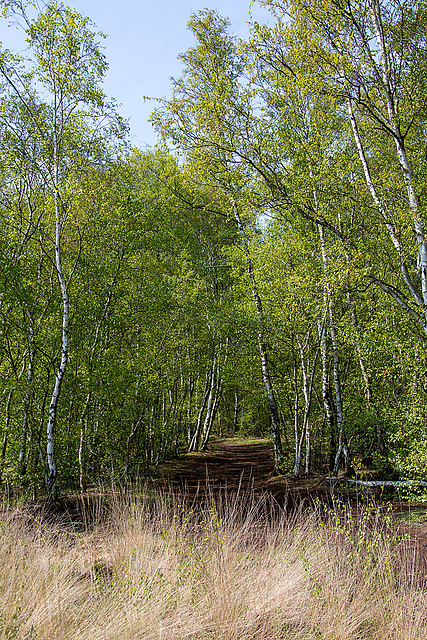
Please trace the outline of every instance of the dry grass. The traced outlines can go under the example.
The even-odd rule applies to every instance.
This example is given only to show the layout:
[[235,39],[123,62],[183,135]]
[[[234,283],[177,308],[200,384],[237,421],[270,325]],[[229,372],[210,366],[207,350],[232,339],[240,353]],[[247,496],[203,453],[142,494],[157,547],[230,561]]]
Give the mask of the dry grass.
[[425,640],[427,625],[427,590],[425,570],[410,541],[396,539],[388,519],[376,519],[373,511],[365,511],[357,521],[347,509],[324,514],[320,509],[288,517],[264,501],[250,503],[249,498],[214,500],[203,510],[184,505],[175,495],[145,503],[129,499],[110,503],[110,518],[81,533],[44,523],[22,509],[5,511],[1,516],[0,579],[0,639],[35,640],[247,640],[251,639],[328,640]]

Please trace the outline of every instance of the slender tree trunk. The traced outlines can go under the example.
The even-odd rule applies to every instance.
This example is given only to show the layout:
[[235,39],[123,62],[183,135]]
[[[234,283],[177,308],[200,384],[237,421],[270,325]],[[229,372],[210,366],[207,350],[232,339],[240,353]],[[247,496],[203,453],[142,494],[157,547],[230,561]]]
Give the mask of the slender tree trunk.
[[[53,153],[55,201],[55,265],[62,298],[61,356],[60,363],[55,375],[55,383],[49,406],[47,429],[47,459],[48,471],[46,479],[47,496],[52,497],[55,491],[57,478],[57,468],[55,456],[55,430],[58,404],[63,380],[68,362],[69,340],[69,302],[68,285],[63,271],[61,245],[62,228],[65,221],[64,216],[63,206],[60,200],[59,189],[59,165],[57,131],[57,123],[55,119],[53,124],[54,146]],[[54,104],[54,117],[56,118],[57,104]]]
[[188,379],[188,390],[187,413],[187,444],[189,448],[192,438],[191,426],[192,408],[192,400],[194,392],[195,386],[195,382],[193,377],[190,372]]
[[[224,377],[221,373],[220,356],[218,356],[218,360],[214,377],[213,391],[214,390],[212,402],[210,408],[207,412],[202,439],[202,450],[204,451],[207,446],[212,428],[218,409],[222,394]],[[222,365],[222,371],[224,372],[228,358],[228,350],[229,340],[227,337],[225,347],[225,353]]]
[[[323,226],[319,223],[317,224],[321,245],[321,253],[324,276],[324,319],[322,327],[318,321],[318,325],[320,344],[319,344],[322,356],[322,395],[325,414],[328,422],[330,441],[329,464],[330,469],[335,467],[338,451],[338,464],[340,459],[342,446],[340,444],[344,436],[344,422],[341,397],[341,386],[339,376],[339,354],[335,328],[333,308],[331,296],[326,249]],[[327,349],[326,340],[326,329],[328,316],[333,350],[333,370],[336,404],[336,416],[334,415],[333,406],[330,396],[329,385]],[[313,196],[316,207],[316,216],[319,212],[319,205],[315,186],[313,192]],[[336,449],[335,432],[335,416],[338,424],[338,446]],[[310,166],[310,174],[313,179],[312,170]],[[336,452],[333,458],[334,451]]]
[[247,266],[247,270],[252,288],[252,292],[258,319],[258,342],[261,360],[261,364],[263,379],[267,395],[269,405],[271,420],[271,430],[273,443],[275,464],[273,473],[279,473],[283,455],[281,440],[279,414],[275,398],[269,367],[268,350],[264,338],[264,331],[263,312],[262,305],[257,286],[246,234],[236,203],[233,201],[233,207],[235,219],[242,239],[242,246],[246,256]]
[[295,448],[295,454],[294,475],[299,474],[300,462],[301,462],[299,444],[299,388],[298,384],[297,363],[294,347],[293,340],[292,342],[293,370],[294,398],[294,426]]
[[222,394],[223,380],[224,379],[220,378],[216,381],[215,388],[214,398],[209,412],[207,414],[203,433],[201,450],[205,451],[208,444],[209,439],[212,428],[218,409]]
[[408,201],[413,220],[415,234],[418,246],[419,264],[423,305],[422,310],[425,329],[427,333],[425,307],[427,303],[427,246],[424,225],[419,209],[419,199],[416,193],[411,165],[405,147],[404,137],[401,132],[398,117],[398,109],[396,105],[396,95],[393,89],[390,74],[390,62],[385,42],[380,3],[378,0],[374,0],[371,6],[371,10],[374,22],[377,42],[381,56],[382,79],[387,101],[387,106],[390,125],[392,130],[403,178],[407,188]]
[[216,395],[216,388],[218,380],[217,377],[217,365],[214,365],[213,368],[212,382],[211,383],[209,394],[206,406],[206,411],[205,418],[201,435],[202,437],[202,445],[201,447],[203,451],[206,435],[209,429],[209,426],[211,421],[211,417],[215,403]]
[[[298,440],[297,426],[296,422],[296,455],[294,472],[294,476],[298,478],[300,473],[300,469],[304,439],[306,443],[305,473],[309,474],[310,466],[310,412],[316,365],[319,347],[317,349],[313,359],[310,380],[308,379],[307,370],[304,353],[305,346],[307,346],[309,335],[307,335],[306,344],[303,346],[299,340],[298,341],[300,351],[303,380],[303,391],[305,400],[305,404],[303,422],[301,433]],[[296,371],[295,362],[294,365],[294,383],[297,389]]]
[[375,205],[383,221],[395,250],[399,257],[401,275],[411,294],[414,301],[418,308],[418,312],[413,309],[398,293],[394,288],[390,287],[375,277],[371,277],[373,281],[388,294],[393,297],[403,310],[404,310],[420,324],[427,335],[427,318],[425,309],[427,304],[427,253],[424,227],[419,215],[418,198],[414,190],[412,173],[398,126],[389,107],[391,121],[390,126],[396,134],[396,142],[399,160],[408,192],[409,206],[413,217],[415,233],[418,246],[422,292],[418,290],[409,272],[403,248],[399,234],[396,230],[386,205],[380,197],[373,180],[355,117],[351,97],[347,96],[347,102],[348,112],[358,153],[363,169],[365,180]]
[[322,324],[318,320],[318,328],[320,343],[320,347],[322,367],[322,399],[325,417],[328,426],[329,444],[329,469],[332,473],[334,462],[334,458],[336,449],[335,428],[335,416],[333,404],[330,393],[330,383],[328,369],[328,353],[327,348],[326,321]]
[[11,417],[10,412],[11,403],[14,390],[10,390],[8,394],[6,402],[5,413],[5,419],[4,432],[1,453],[0,481],[2,482],[5,463],[8,440],[9,435],[10,417]]
[[238,432],[239,428],[238,420],[239,412],[239,392],[237,388],[235,388],[234,393],[234,402],[233,423],[233,433],[235,434]]
[[203,419],[204,414],[209,397],[212,389],[214,372],[215,366],[215,358],[210,367],[207,371],[206,376],[206,381],[201,403],[199,410],[198,418],[195,430],[190,444],[189,451],[197,451],[201,434]]
[[330,287],[327,255],[323,229],[322,225],[318,224],[318,228],[321,242],[321,248],[322,260],[325,282],[324,298],[325,302],[325,312],[329,318],[329,325],[331,337],[333,358],[333,374],[335,391],[336,411],[338,434],[338,447],[335,456],[333,474],[337,474],[341,458],[343,455],[345,467],[347,464],[348,452],[345,437],[345,427],[339,367],[340,363],[338,341],[335,325],[334,312]]

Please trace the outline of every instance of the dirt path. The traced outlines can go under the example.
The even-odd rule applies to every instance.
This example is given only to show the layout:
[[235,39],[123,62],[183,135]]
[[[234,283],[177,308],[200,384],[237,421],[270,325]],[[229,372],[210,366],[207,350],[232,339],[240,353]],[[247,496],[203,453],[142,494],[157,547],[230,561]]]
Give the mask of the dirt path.
[[321,496],[323,500],[327,498],[328,490],[326,486],[321,484],[318,479],[306,479],[296,482],[289,483],[289,479],[281,478],[275,478],[271,476],[274,466],[273,450],[272,446],[262,441],[258,443],[244,444],[230,440],[215,443],[211,450],[205,453],[196,453],[188,454],[176,464],[173,471],[169,470],[166,481],[173,489],[184,494],[192,500],[203,499],[207,494],[232,493],[251,494],[255,497],[268,493],[281,505],[285,501],[299,504],[303,498]]
[[[296,480],[289,476],[271,477],[274,464],[272,446],[263,441],[245,443],[241,441],[225,440],[214,444],[211,449],[204,453],[198,452],[185,455],[177,460],[167,462],[156,477],[151,479],[153,489],[163,488],[167,492],[171,490],[178,496],[186,496],[191,503],[204,507],[209,504],[212,497],[238,496],[242,508],[251,505],[251,498],[256,499],[268,494],[279,507],[284,507],[285,511],[312,506],[318,497],[323,504],[332,504],[330,488],[324,483],[322,476],[313,476]],[[424,562],[427,570],[427,503],[394,502],[392,506],[394,515],[395,532],[408,538],[407,543],[413,550],[418,562]],[[84,530],[91,518],[91,509],[94,514],[94,521],[99,515],[99,497],[86,495],[85,499],[70,500],[59,509],[58,516],[77,527],[79,522]],[[355,491],[346,489],[341,492],[336,489],[334,495],[355,508]],[[82,506],[84,502],[85,517],[82,519]],[[377,504],[381,504],[381,497]],[[385,502],[384,509],[388,509]]]
[[228,441],[216,443],[213,449],[205,453],[188,454],[179,464],[169,479],[173,486],[188,493],[192,494],[205,489],[207,484],[214,491],[225,490],[234,492],[239,489],[246,491],[250,489],[261,492],[273,468],[272,447],[266,444],[238,444]]
[[[324,503],[332,504],[330,490],[321,477],[302,478],[297,481],[289,477],[280,477],[276,478],[271,476],[274,465],[272,446],[263,441],[247,444],[230,440],[225,440],[214,444],[211,450],[205,453],[195,453],[184,455],[161,481],[177,492],[185,495],[192,501],[203,502],[212,495],[240,493],[241,496],[250,495],[255,498],[268,493],[281,507],[286,505],[291,509],[300,506],[302,502],[312,506],[317,497]],[[425,503],[394,502],[393,507],[398,531],[417,541],[416,545],[422,548],[423,554],[427,554],[427,520]],[[355,490],[344,489],[341,492],[335,489],[335,495],[349,504],[355,504]]]

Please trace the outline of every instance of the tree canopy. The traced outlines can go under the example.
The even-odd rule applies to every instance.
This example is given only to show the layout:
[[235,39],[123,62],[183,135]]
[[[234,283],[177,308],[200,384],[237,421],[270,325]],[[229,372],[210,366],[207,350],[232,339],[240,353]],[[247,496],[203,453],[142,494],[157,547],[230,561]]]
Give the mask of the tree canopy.
[[367,470],[378,477],[425,478],[427,467],[427,241],[425,228],[426,174],[426,4],[401,0],[263,0],[272,17],[269,27],[253,22],[247,42],[233,36],[228,19],[207,8],[189,17],[195,45],[181,55],[183,73],[172,81],[172,93],[151,115],[161,140],[156,150],[143,152],[130,147],[127,124],[104,93],[101,82],[108,66],[92,21],[64,4],[50,1],[37,11],[20,2],[1,2],[5,18],[20,18],[30,47],[28,60],[3,47],[0,51],[0,224],[2,229],[0,284],[0,480],[52,495],[62,486],[85,488],[90,484],[127,483],[156,469],[163,460],[187,450],[205,449],[214,434],[268,434],[273,440],[276,473],[301,474]]

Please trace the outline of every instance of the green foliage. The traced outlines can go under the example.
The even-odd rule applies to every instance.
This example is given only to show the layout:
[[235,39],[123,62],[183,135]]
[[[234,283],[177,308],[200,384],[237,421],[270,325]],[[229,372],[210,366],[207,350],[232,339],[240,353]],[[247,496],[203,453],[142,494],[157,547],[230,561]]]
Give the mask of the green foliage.
[[[248,43],[232,37],[227,19],[206,8],[188,21],[196,42],[182,57],[183,75],[172,83],[172,96],[151,116],[164,141],[171,140],[180,155],[179,161],[163,149],[145,153],[125,148],[127,128],[100,87],[107,65],[91,20],[58,2],[49,3],[31,21],[20,3],[2,2],[6,15],[21,15],[33,57],[30,62],[5,49],[0,52],[0,67],[5,89],[0,97],[0,227],[2,231],[0,283],[0,458],[2,481],[40,486],[45,470],[46,424],[51,392],[61,358],[62,291],[57,287],[55,236],[59,232],[62,265],[70,297],[69,358],[56,420],[57,456],[63,487],[118,482],[125,487],[133,478],[156,469],[163,459],[202,442],[211,432],[266,434],[270,421],[259,357],[260,329],[266,345],[286,449],[282,469],[292,471],[295,447],[295,423],[305,419],[310,437],[302,443],[313,468],[324,471],[337,449],[339,436],[333,366],[338,357],[345,419],[345,440],[357,473],[425,479],[427,468],[424,275],[420,267],[425,187],[425,8],[423,3],[335,3],[267,0],[275,21],[270,27],[253,24]],[[381,80],[381,60],[373,10],[380,10],[395,102],[387,107],[387,84]],[[313,390],[310,407],[304,394],[312,371]],[[254,305],[254,282],[262,303],[262,313]],[[404,155],[409,163],[412,178],[401,169]],[[333,308],[335,341],[327,315]],[[243,230],[237,228],[234,210],[238,209]],[[349,103],[356,123],[359,140],[350,119]],[[361,147],[372,179],[369,183]]]

